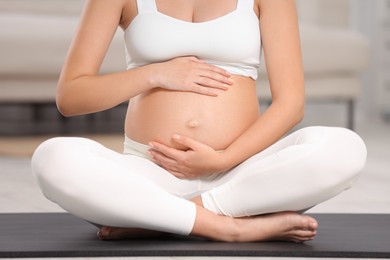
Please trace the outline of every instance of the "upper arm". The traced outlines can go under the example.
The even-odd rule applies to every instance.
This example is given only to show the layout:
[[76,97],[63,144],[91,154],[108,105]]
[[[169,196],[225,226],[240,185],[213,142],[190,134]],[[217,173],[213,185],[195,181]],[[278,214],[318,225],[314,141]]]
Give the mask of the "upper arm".
[[83,75],[92,75],[97,74],[103,61],[105,55],[107,51],[120,22],[124,1],[87,0],[77,30],[71,45],[61,73],[60,82],[65,82],[76,78]]
[[294,0],[259,0],[260,18],[260,23],[263,47],[268,76],[271,88],[272,97],[274,101],[279,99],[284,101],[293,100],[297,103],[304,103],[304,80],[303,69],[299,36],[298,21],[295,4]]

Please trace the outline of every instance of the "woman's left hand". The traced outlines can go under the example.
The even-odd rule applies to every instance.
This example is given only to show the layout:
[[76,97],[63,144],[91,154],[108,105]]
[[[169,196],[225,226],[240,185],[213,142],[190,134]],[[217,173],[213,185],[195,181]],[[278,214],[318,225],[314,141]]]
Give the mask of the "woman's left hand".
[[151,142],[150,144],[152,148],[149,152],[154,162],[162,167],[178,178],[183,179],[191,179],[215,173],[222,173],[225,169],[225,162],[222,152],[218,152],[209,146],[194,140],[188,137],[178,135],[174,135],[173,140],[189,149],[184,151],[176,149],[157,142]]

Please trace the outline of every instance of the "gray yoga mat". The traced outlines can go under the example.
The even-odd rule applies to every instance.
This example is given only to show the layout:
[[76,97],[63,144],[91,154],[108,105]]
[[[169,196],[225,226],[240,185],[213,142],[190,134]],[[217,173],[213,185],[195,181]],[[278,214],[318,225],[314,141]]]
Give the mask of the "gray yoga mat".
[[286,242],[270,242],[232,243],[214,242],[198,238],[173,235],[158,239],[115,241],[100,241],[96,236],[97,228],[86,222],[67,213],[17,213],[13,214],[0,214],[0,258],[17,257],[93,257],[116,256],[218,256],[301,257],[332,257],[365,258],[390,258],[390,214],[312,214],[320,223],[317,237],[312,241],[301,244],[297,244]]

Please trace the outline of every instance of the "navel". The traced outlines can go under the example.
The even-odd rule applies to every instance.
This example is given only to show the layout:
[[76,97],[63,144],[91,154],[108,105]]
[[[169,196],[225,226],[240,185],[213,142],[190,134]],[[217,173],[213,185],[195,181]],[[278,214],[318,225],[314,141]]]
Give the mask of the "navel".
[[194,120],[191,120],[187,122],[187,126],[191,128],[195,128],[199,126],[199,125],[198,121]]

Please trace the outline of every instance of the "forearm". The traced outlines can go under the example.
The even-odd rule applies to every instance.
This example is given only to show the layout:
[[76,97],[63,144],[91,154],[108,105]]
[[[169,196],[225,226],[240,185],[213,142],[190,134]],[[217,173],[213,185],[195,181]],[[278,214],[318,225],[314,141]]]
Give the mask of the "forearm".
[[210,96],[217,96],[218,91],[225,91],[232,83],[229,79],[230,75],[224,70],[215,66],[206,63],[194,57],[180,57],[166,62],[154,63],[123,72],[104,75],[96,75],[97,68],[90,69],[88,73],[83,72],[79,67],[72,70],[72,66],[67,66],[64,70],[58,85],[57,96],[57,104],[62,114],[69,116],[97,112],[113,107],[129,99],[153,88],[162,88],[173,91],[192,92],[199,94]]
[[102,75],[85,75],[69,80],[65,80],[61,79],[58,85],[56,101],[60,112],[66,116],[85,114],[106,110],[126,101],[135,96],[154,87],[150,75],[153,69],[151,66],[144,66],[132,70]]
[[268,108],[264,114],[259,117],[257,121],[249,128],[226,149],[224,153],[224,157],[225,169],[229,169],[235,166],[270,146],[278,140],[298,123],[302,120],[304,111],[304,102],[285,102],[281,100],[280,101],[276,101]]
[[265,62],[272,95],[272,104],[258,120],[228,147],[225,153],[225,159],[227,167],[232,167],[240,163],[265,149],[277,141],[298,123],[302,120],[304,112],[304,100],[305,96],[304,85],[304,76],[301,53],[298,25],[298,19],[295,6],[294,1],[260,1],[260,22],[262,43],[263,45]]

